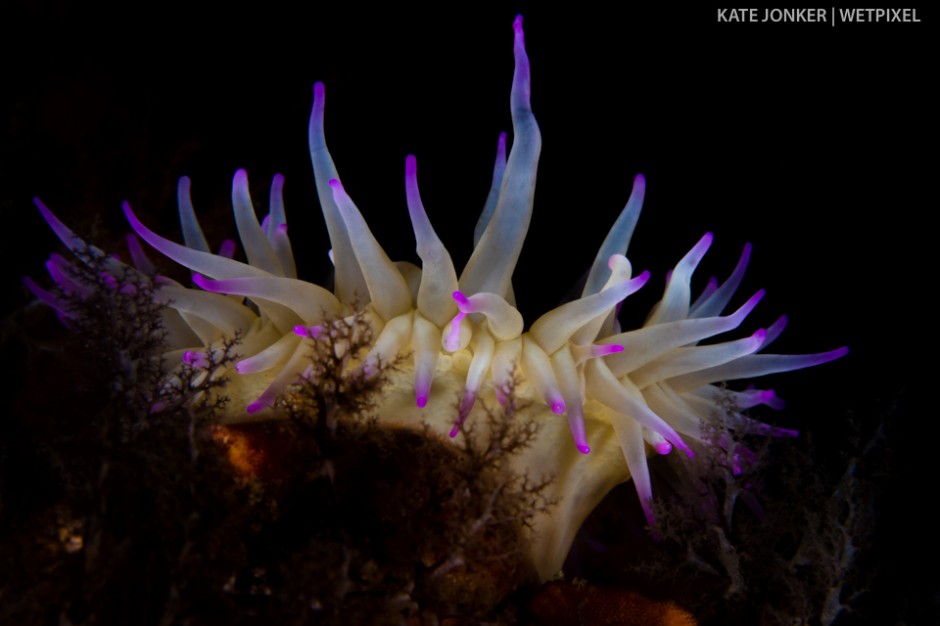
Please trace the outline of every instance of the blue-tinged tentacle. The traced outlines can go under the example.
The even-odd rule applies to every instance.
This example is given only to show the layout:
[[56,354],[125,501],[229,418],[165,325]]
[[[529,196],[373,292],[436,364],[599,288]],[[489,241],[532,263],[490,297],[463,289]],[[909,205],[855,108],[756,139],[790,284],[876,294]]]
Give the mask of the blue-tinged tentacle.
[[240,169],[234,174],[232,190],[232,200],[236,224],[240,238],[250,264],[276,276],[283,276],[283,269],[278,261],[268,240],[258,221],[251,199],[248,183],[247,173],[244,169]]
[[662,299],[655,307],[646,323],[648,325],[669,322],[688,317],[691,298],[690,282],[693,273],[713,241],[713,233],[706,233],[679,262],[671,273]]
[[237,278],[246,276],[263,277],[273,277],[270,273],[248,264],[239,262],[210,252],[195,250],[183,245],[173,242],[158,235],[143,225],[133,212],[129,204],[125,201],[122,205],[126,218],[133,229],[142,239],[159,252],[176,262],[193,271],[217,279]]
[[473,241],[474,248],[478,244],[495,210],[506,166],[506,149],[507,133],[501,132],[498,139],[497,152],[494,168],[491,186],[483,209],[474,230]]
[[269,206],[268,227],[265,232],[268,239],[285,277],[292,278],[297,278],[296,265],[291,245],[287,233],[286,213],[285,213],[283,197],[284,176],[280,174],[275,174],[271,185]]
[[633,187],[627,203],[608,233],[595,258],[590,270],[581,297],[596,293],[602,290],[610,274],[608,263],[610,257],[616,254],[625,255],[641,212],[646,190],[645,177],[641,174],[637,174],[634,180]]
[[517,17],[514,23],[514,47],[515,65],[510,102],[514,137],[495,211],[460,278],[460,289],[468,293],[491,292],[507,297],[511,287],[511,277],[520,253],[531,218],[538,161],[541,145],[541,136],[530,103],[530,65],[525,49],[521,15]]
[[354,252],[346,226],[339,209],[335,203],[329,181],[340,179],[326,144],[323,121],[325,100],[325,87],[321,81],[314,84],[314,97],[309,129],[309,143],[311,158],[320,205],[327,227],[332,247],[331,258],[335,267],[334,291],[341,301],[348,304],[359,302],[368,295],[367,284]]
[[421,281],[418,291],[417,302],[418,308],[425,317],[439,327],[444,327],[457,311],[457,307],[450,295],[457,289],[457,277],[451,257],[434,230],[427,216],[418,188],[416,158],[410,154],[406,159],[406,200],[417,243],[417,252],[422,261]]
[[822,364],[845,356],[849,352],[848,347],[843,347],[827,352],[803,355],[752,354],[718,366],[686,374],[670,380],[670,385],[679,392],[694,389],[702,385],[723,381],[757,377],[770,374],[795,370]]
[[333,199],[344,221],[349,238],[353,245],[353,251],[363,273],[372,305],[377,314],[385,321],[389,320],[408,311],[412,304],[410,290],[403,276],[374,237],[358,209],[345,191],[339,180],[333,179],[329,183],[333,193]]
[[646,327],[605,338],[602,342],[623,345],[623,351],[606,359],[607,365],[616,376],[623,376],[679,347],[692,345],[704,339],[736,329],[764,296],[764,290],[759,290],[735,312],[727,316],[696,319],[684,319]]
[[179,218],[184,241],[187,247],[204,252],[210,252],[209,246],[196,216],[191,199],[191,182],[188,176],[184,176],[179,179],[177,193]]
[[742,281],[751,255],[752,246],[748,242],[744,247],[741,256],[732,273],[726,281],[709,295],[697,301],[690,310],[689,316],[697,318],[719,315],[728,304]]
[[642,389],[653,383],[682,376],[686,374],[721,365],[754,353],[759,349],[766,336],[766,330],[760,329],[749,337],[727,342],[704,346],[692,346],[675,348],[660,358],[630,372],[629,377],[638,388]]

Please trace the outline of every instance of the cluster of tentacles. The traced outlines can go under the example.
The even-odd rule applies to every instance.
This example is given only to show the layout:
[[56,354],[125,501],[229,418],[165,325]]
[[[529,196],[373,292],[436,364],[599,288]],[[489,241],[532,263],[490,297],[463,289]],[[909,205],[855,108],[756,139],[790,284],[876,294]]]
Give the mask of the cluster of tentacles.
[[[341,183],[324,138],[324,85],[315,84],[309,143],[320,202],[332,244],[335,278],[333,291],[297,278],[282,196],[284,180],[279,174],[272,182],[268,216],[258,223],[244,169],[235,174],[232,195],[235,219],[246,261],[234,260],[235,244],[229,240],[214,254],[200,228],[189,196],[190,181],[184,177],[179,183],[179,210],[185,246],[149,231],[125,202],[123,211],[136,234],[156,250],[192,271],[195,288],[155,275],[157,297],[166,305],[167,364],[184,362],[198,366],[228,337],[239,334],[238,359],[226,392],[233,400],[228,420],[269,417],[277,398],[306,372],[311,340],[329,329],[328,321],[351,316],[362,306],[377,338],[368,355],[354,365],[365,373],[403,353],[411,353],[413,398],[410,412],[382,411],[381,419],[409,423],[423,421],[455,437],[460,422],[471,417],[479,396],[500,398],[505,381],[517,372],[525,383],[521,390],[545,405],[544,415],[565,416],[574,448],[591,457],[592,441],[615,439],[630,472],[616,471],[619,481],[631,474],[648,517],[652,494],[646,462],[646,443],[663,455],[675,447],[692,455],[683,437],[702,438],[702,423],[713,414],[719,382],[812,366],[841,357],[847,349],[801,356],[762,354],[787,323],[784,317],[744,338],[699,345],[704,340],[738,328],[764,295],[759,290],[731,313],[723,315],[741,282],[751,250],[748,244],[731,276],[720,284],[714,278],[694,301],[690,289],[691,276],[713,241],[709,232],[671,270],[663,296],[641,328],[623,333],[616,318],[621,302],[648,282],[649,272],[634,275],[625,253],[642,206],[646,180],[637,175],[629,201],[596,255],[580,297],[542,315],[524,332],[523,318],[515,307],[511,279],[530,220],[542,137],[530,106],[529,66],[520,17],[514,23],[515,68],[510,99],[514,140],[507,156],[505,133],[500,136],[491,189],[474,234],[474,251],[459,277],[449,253],[435,233],[418,193],[416,158],[407,156],[405,171],[406,199],[422,267],[390,260]],[[54,254],[47,268],[61,291],[79,297],[91,287],[76,280],[65,258]],[[90,249],[37,199],[36,206],[65,245],[77,251]],[[781,405],[772,390],[730,391],[739,411],[758,404]],[[129,236],[131,257],[138,271],[152,276],[153,267],[135,236]],[[27,281],[31,290],[68,320],[68,301]],[[737,412],[739,423],[781,435],[793,432],[755,424]],[[111,259],[115,272],[125,270],[120,261]],[[459,388],[459,407],[450,392]]]

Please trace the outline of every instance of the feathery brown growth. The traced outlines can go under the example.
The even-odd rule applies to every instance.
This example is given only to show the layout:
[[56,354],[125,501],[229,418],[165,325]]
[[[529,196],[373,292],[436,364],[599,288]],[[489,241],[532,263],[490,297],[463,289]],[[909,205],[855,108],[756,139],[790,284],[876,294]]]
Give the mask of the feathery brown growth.
[[483,620],[509,620],[513,612],[511,594],[534,575],[527,562],[522,527],[548,504],[541,495],[546,483],[510,473],[508,460],[530,444],[537,430],[516,401],[512,383],[505,390],[510,402],[499,411],[488,409],[485,433],[466,427],[460,446],[454,446],[426,428],[419,430],[383,425],[375,418],[383,409],[374,402],[395,363],[379,364],[373,376],[366,376],[358,369],[359,357],[371,341],[370,326],[359,315],[329,322],[314,341],[308,370],[277,404],[291,417],[285,422],[229,427],[247,435],[250,445],[265,455],[256,474],[277,502],[278,519],[261,532],[266,554],[260,566],[266,573],[268,584],[294,600],[274,610],[278,619],[305,615],[319,623],[400,623],[404,617],[426,624],[449,615],[470,624]]

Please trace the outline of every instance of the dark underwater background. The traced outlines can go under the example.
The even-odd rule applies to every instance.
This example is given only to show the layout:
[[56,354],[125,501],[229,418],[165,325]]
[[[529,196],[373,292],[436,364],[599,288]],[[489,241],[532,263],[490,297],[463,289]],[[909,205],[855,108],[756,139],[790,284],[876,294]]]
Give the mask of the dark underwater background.
[[[78,232],[100,234],[97,245],[118,244],[126,230],[119,203],[126,198],[152,229],[177,239],[175,185],[181,175],[191,176],[193,200],[211,242],[235,234],[229,199],[233,171],[246,167],[257,206],[264,206],[271,175],[285,174],[285,203],[301,277],[321,283],[329,278],[328,243],[315,195],[306,137],[313,81],[326,82],[326,136],[344,184],[392,259],[417,260],[404,202],[403,158],[416,154],[424,206],[459,268],[470,254],[472,230],[488,189],[498,132],[510,129],[508,99],[512,68],[512,18],[522,12],[532,72],[532,104],[544,138],[534,216],[514,281],[519,306],[528,322],[562,300],[584,272],[627,197],[636,172],[647,177],[647,199],[628,254],[635,269],[654,273],[648,287],[624,303],[623,326],[636,326],[659,296],[668,269],[708,230],[716,239],[692,283],[700,290],[709,275],[727,276],[746,241],[755,245],[750,267],[735,304],[761,287],[769,292],[748,322],[752,331],[786,312],[791,323],[772,351],[805,354],[849,345],[850,354],[838,362],[774,377],[768,383],[788,402],[785,411],[757,415],[804,434],[792,444],[831,485],[874,437],[878,452],[869,459],[864,553],[853,576],[865,581],[858,612],[834,623],[940,624],[937,526],[930,509],[937,494],[937,409],[926,401],[934,386],[936,247],[927,217],[935,211],[936,95],[936,68],[927,59],[937,39],[936,12],[918,8],[919,24],[718,24],[715,8],[637,8],[628,2],[608,12],[580,3],[561,12],[523,1],[494,10],[467,3],[436,9],[390,4],[381,9],[319,3],[280,7],[238,2],[218,9],[164,4],[101,7],[57,1],[18,1],[3,6],[3,126],[0,137],[0,213],[4,220],[1,254],[5,414],[23,405],[27,343],[22,336],[22,317],[31,298],[20,277],[42,278],[48,252],[61,247],[31,204],[35,194]],[[631,486],[615,489],[574,549],[572,574],[607,588],[640,585],[629,555],[647,550]],[[15,438],[0,436],[0,485],[19,481]],[[69,380],[48,380],[48,394]]]

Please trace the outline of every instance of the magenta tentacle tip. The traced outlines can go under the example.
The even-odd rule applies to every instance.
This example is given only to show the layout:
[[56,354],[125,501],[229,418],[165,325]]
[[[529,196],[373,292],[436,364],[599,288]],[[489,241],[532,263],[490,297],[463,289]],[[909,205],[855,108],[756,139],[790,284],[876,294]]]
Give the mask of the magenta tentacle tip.
[[192,273],[192,281],[198,286],[204,290],[209,291],[213,291],[212,284],[214,282],[209,279],[198,273]]
[[667,441],[661,441],[654,446],[655,451],[661,455],[667,455],[673,450],[673,446]]
[[576,446],[578,450],[581,454],[586,455],[590,453],[591,452],[591,448],[585,443],[578,443],[580,444],[576,444]]
[[[220,245],[219,251],[219,255],[230,259],[234,257],[235,252],[236,248],[236,242],[232,239],[225,239]],[[286,230],[286,224],[285,227]]]
[[253,402],[249,404],[246,408],[246,412],[249,414],[254,414],[272,405],[272,401],[262,396]]
[[467,313],[472,311],[466,310],[463,309],[468,308],[469,310],[470,304],[469,300],[461,291],[457,290],[452,293],[453,298],[462,312]]

